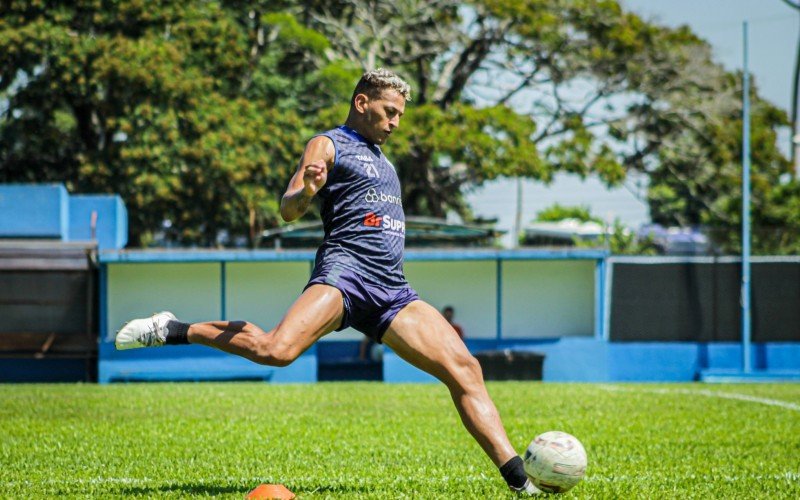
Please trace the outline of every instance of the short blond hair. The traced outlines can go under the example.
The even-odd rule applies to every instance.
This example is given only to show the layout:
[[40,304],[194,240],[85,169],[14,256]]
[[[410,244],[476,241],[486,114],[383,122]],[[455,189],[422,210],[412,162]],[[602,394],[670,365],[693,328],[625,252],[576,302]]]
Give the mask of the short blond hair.
[[404,97],[406,101],[411,101],[411,88],[408,83],[395,73],[387,69],[382,68],[378,68],[364,73],[357,84],[351,98],[351,104],[358,94],[365,94],[371,98],[379,98],[383,91],[389,89],[394,90]]

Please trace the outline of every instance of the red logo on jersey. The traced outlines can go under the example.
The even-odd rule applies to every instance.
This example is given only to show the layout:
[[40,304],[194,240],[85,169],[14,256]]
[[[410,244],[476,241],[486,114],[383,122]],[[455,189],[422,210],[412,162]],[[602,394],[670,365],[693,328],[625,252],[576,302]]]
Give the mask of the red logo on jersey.
[[366,214],[364,221],[364,225],[368,227],[380,227],[383,218],[381,216],[377,216],[374,212],[370,212]]

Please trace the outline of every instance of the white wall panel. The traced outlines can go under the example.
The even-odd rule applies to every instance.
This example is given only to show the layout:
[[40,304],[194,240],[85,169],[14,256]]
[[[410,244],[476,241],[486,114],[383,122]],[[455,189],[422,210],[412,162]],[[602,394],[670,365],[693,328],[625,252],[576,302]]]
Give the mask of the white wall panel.
[[220,263],[155,263],[151,264],[137,263],[116,263],[108,265],[108,303],[107,330],[109,339],[113,339],[116,332],[125,322],[135,318],[145,317],[157,312],[168,310],[174,313],[180,320],[188,322],[206,321],[219,319],[221,311]]
[[226,315],[228,320],[246,320],[256,324],[267,331],[277,324],[291,305],[302,292],[310,274],[310,267],[308,262],[228,262],[226,266]]
[[463,326],[466,338],[496,338],[496,261],[492,260],[486,261],[476,260],[474,261],[412,261],[405,264],[406,277],[423,300],[440,310],[447,305],[453,306],[455,314],[455,322]]
[[502,321],[504,338],[530,338],[576,336],[592,336],[594,331],[595,289],[595,261],[588,261],[565,260],[563,261],[504,261],[502,280]]

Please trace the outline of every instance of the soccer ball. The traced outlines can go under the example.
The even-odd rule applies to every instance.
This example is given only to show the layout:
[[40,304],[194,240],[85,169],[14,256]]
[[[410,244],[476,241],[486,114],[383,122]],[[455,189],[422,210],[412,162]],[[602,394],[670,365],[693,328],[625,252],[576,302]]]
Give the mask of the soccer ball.
[[535,486],[546,493],[560,493],[565,492],[575,486],[584,476],[587,464],[587,456],[584,448],[578,439],[568,433],[557,431],[550,431],[539,435],[530,444],[526,450],[523,458],[525,471]]

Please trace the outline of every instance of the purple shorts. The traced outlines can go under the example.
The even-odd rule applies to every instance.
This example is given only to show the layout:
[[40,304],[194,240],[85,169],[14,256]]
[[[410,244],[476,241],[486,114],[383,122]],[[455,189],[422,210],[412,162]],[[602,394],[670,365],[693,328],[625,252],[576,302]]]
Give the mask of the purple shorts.
[[383,335],[398,312],[411,302],[419,299],[417,293],[407,284],[401,288],[384,288],[367,284],[355,273],[338,265],[334,265],[330,268],[314,274],[304,289],[316,284],[324,284],[332,286],[340,290],[343,296],[344,312],[342,322],[337,332],[350,326],[380,343]]

